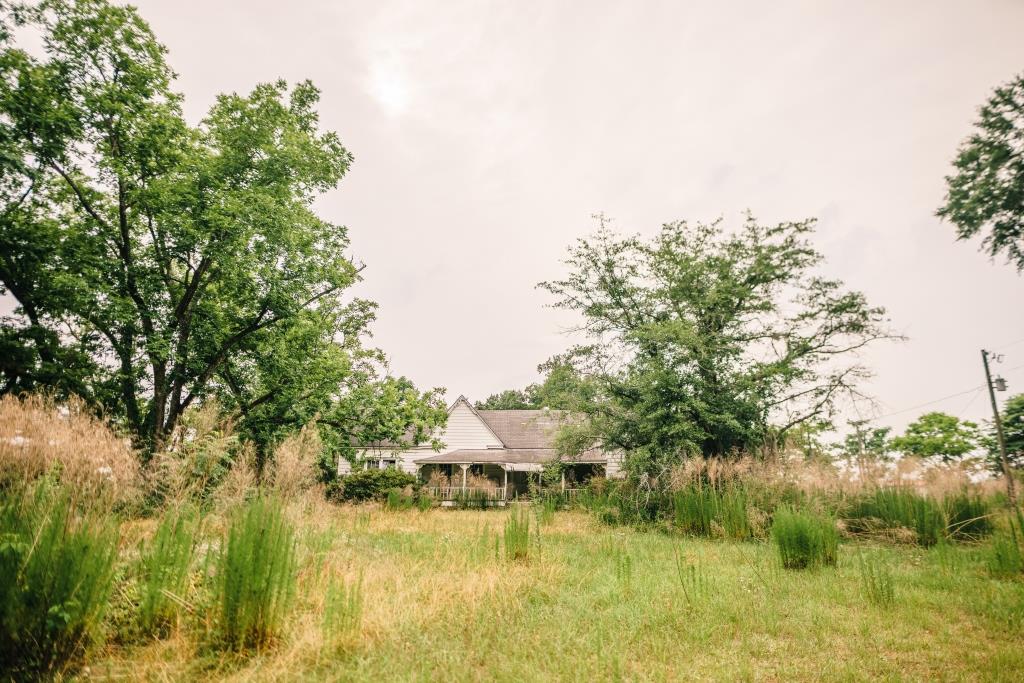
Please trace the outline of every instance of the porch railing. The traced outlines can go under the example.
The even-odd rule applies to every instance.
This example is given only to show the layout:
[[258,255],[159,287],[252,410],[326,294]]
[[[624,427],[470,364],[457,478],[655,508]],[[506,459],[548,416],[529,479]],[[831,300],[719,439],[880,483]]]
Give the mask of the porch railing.
[[468,487],[453,486],[449,487],[426,487],[427,493],[433,497],[443,501],[456,500],[460,498],[485,498],[489,500],[504,501],[506,498],[506,489],[503,487]]

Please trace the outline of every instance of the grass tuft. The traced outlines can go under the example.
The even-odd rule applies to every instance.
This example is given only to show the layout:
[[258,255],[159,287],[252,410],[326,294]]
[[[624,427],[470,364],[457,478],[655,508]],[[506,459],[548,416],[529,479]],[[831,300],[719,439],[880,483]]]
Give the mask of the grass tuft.
[[101,621],[111,592],[118,541],[117,530],[109,517],[78,509],[70,491],[44,478],[30,488],[5,491],[0,510],[0,660],[3,664],[4,678],[21,679],[49,678],[74,669],[90,644],[99,639]]
[[530,516],[526,510],[518,508],[512,511],[506,521],[504,529],[504,538],[505,558],[509,561],[525,561],[529,559],[530,549]]
[[172,623],[176,620],[184,600],[184,595],[199,529],[199,514],[194,506],[186,505],[165,514],[141,559],[141,598],[138,616],[140,632],[145,636],[165,635]]
[[216,592],[217,600],[216,643],[222,648],[235,651],[263,648],[272,642],[280,632],[292,601],[296,578],[295,535],[291,525],[285,519],[281,505],[276,498],[258,497],[247,503],[233,514],[216,566]]
[[800,569],[824,566],[835,566],[837,562],[839,536],[833,519],[783,505],[775,513],[771,529],[771,535],[778,549],[783,566],[788,569]]
[[863,591],[869,602],[877,606],[886,607],[892,605],[895,601],[894,577],[889,567],[878,558],[860,554],[858,561]]

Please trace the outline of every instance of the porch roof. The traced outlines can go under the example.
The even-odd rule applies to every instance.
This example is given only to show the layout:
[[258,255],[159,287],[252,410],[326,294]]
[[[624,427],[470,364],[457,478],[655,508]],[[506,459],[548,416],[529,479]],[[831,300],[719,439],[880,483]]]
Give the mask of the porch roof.
[[[540,464],[553,461],[558,457],[555,449],[463,449],[430,456],[414,460],[415,464],[522,464],[533,463]],[[572,463],[591,464],[606,464],[607,456],[599,451],[593,449],[571,460]]]

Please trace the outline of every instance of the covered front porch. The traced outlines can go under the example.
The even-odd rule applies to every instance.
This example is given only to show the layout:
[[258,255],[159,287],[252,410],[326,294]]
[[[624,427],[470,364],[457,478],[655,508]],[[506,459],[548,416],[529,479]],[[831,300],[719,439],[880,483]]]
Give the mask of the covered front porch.
[[483,451],[458,451],[429,457],[416,461],[418,475],[427,493],[442,501],[476,500],[482,503],[489,501],[501,505],[509,500],[527,498],[531,492],[544,488],[561,492],[568,496],[578,493],[590,478],[603,473],[604,465],[600,462],[575,462],[561,467],[560,483],[545,488],[542,476],[545,466],[556,459],[554,451],[549,449],[490,449]]

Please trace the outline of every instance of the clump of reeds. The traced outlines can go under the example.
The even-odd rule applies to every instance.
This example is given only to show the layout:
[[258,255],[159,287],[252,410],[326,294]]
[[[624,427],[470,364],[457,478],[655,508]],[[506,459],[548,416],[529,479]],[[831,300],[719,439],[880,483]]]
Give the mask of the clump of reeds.
[[807,510],[801,510],[787,506],[783,506],[775,511],[771,529],[771,535],[777,547],[783,567],[790,569],[800,569],[824,566],[835,566],[837,562],[839,536],[834,520]]
[[204,505],[210,503],[230,472],[236,456],[244,452],[231,419],[224,416],[218,403],[212,400],[199,407],[186,412],[164,451],[154,454],[145,471],[146,503],[150,509],[188,502]]
[[347,582],[342,579],[333,580],[326,589],[322,625],[322,637],[325,644],[336,647],[358,630],[362,619],[364,601],[363,586],[363,577],[361,573],[357,581]]
[[251,500],[233,514],[216,563],[215,587],[216,605],[215,640],[217,645],[230,650],[258,649],[270,644],[280,632],[292,602],[296,578],[295,532],[286,519],[281,504],[275,497],[260,496]]
[[687,533],[702,536],[720,536],[741,540],[753,537],[753,527],[749,518],[747,496],[744,488],[738,484],[727,485],[723,488],[707,483],[691,483],[674,492],[672,499],[674,521],[677,528]]
[[511,561],[524,561],[530,558],[530,515],[523,509],[514,509],[507,519],[504,528],[504,539],[505,559]]
[[168,510],[161,520],[152,539],[144,551],[141,558],[140,601],[138,616],[140,632],[145,636],[164,635],[177,618],[182,608],[188,604],[185,595],[192,561],[199,533],[199,513],[194,506],[184,505],[180,508]]
[[33,485],[6,491],[0,510],[0,655],[5,677],[16,679],[48,678],[72,669],[77,665],[88,646],[99,638],[101,621],[111,592],[118,541],[117,529],[107,514],[84,508],[68,488],[44,478]]
[[862,553],[859,557],[858,561],[863,591],[869,602],[875,605],[884,607],[893,604],[895,600],[895,583],[893,575],[889,567],[877,557],[866,555]]
[[1024,577],[1024,515],[1017,507],[1008,521],[1008,530],[996,536],[989,551],[988,566],[990,573],[995,576],[1005,578]]

